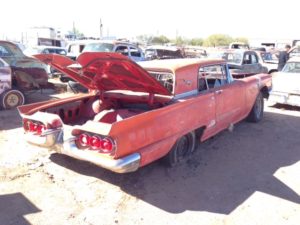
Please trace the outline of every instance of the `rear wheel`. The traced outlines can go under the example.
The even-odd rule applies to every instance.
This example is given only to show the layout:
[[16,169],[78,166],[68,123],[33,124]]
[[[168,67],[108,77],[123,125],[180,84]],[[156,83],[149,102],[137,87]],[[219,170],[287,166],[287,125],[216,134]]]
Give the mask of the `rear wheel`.
[[256,123],[260,121],[263,117],[264,106],[264,102],[262,93],[260,92],[257,97],[253,106],[250,113],[249,114],[247,118],[247,121],[251,122],[255,122]]
[[24,104],[25,102],[25,98],[24,94],[20,91],[15,89],[11,89],[4,92],[0,95],[0,104],[1,108],[5,109],[9,109],[16,108],[16,107]]
[[193,132],[191,132],[179,138],[171,149],[169,153],[165,156],[164,160],[167,165],[169,166],[173,166],[179,163],[186,161],[194,150],[195,148],[195,133]]

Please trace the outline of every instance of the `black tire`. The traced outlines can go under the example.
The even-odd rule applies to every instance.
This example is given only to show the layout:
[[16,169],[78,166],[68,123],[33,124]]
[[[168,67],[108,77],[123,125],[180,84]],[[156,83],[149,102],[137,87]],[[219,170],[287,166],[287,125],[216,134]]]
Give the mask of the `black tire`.
[[169,153],[164,157],[164,161],[167,165],[172,167],[187,160],[195,148],[195,133],[193,132],[191,132],[179,138],[171,149]]
[[247,118],[247,121],[256,123],[260,121],[263,117],[264,107],[264,102],[262,93],[260,92],[257,97],[251,110]]
[[11,109],[16,108],[16,107],[24,104],[25,102],[25,98],[24,94],[20,91],[15,89],[11,89],[4,92],[0,95],[0,104],[1,108],[6,109]]

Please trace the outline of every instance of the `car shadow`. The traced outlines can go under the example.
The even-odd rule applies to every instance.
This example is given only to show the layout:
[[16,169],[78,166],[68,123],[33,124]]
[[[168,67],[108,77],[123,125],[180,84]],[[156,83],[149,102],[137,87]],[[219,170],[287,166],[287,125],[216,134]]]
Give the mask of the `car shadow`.
[[1,224],[17,224],[28,225],[32,224],[28,222],[24,217],[24,215],[29,214],[40,212],[42,211],[39,209],[32,203],[21,193],[14,193],[12,194],[0,195],[0,212]]
[[280,109],[283,110],[300,111],[300,107],[296,106],[293,106],[284,104],[276,103],[277,104],[269,105],[269,107],[274,108]]
[[116,174],[88,163],[57,154],[53,154],[50,158],[53,162],[84,175],[92,176],[118,186],[125,192],[163,210],[172,213],[179,213],[187,210],[202,211],[225,214],[229,214],[256,192],[261,192],[293,202],[300,204],[300,196],[288,186],[276,178],[274,174],[279,168],[293,164],[300,160],[300,139],[291,138],[276,127],[286,126],[285,132],[295,132],[300,135],[300,121],[298,117],[266,112],[263,120],[260,125],[243,122],[236,125],[233,132],[226,131],[201,144],[190,160],[186,163],[172,168],[167,168],[159,162],[153,163],[133,173],[125,174]]

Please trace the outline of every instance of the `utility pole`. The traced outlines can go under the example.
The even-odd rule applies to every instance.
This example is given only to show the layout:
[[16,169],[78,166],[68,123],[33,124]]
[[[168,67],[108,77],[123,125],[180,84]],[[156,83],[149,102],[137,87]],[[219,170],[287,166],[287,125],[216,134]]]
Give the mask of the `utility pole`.
[[103,26],[101,18],[100,19],[100,39],[102,39],[103,35]]

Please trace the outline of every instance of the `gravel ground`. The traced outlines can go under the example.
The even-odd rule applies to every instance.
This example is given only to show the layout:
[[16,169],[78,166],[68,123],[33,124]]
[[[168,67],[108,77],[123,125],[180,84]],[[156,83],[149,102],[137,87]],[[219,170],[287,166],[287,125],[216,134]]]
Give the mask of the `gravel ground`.
[[[187,225],[191,224],[238,225],[299,225],[300,216],[300,108],[277,106],[266,106],[264,119],[258,124],[243,122],[236,125],[232,131],[225,131],[213,138],[201,144],[188,163],[172,168],[166,168],[159,161],[130,174],[115,174],[93,165],[54,153],[50,154],[46,149],[39,148],[25,143],[22,137],[21,119],[16,110],[0,111],[0,224],[6,225],[27,224],[41,225],[66,224],[93,224],[107,225],[116,224],[129,225],[140,224]],[[35,93],[30,97],[30,101],[51,98],[45,94]]]

